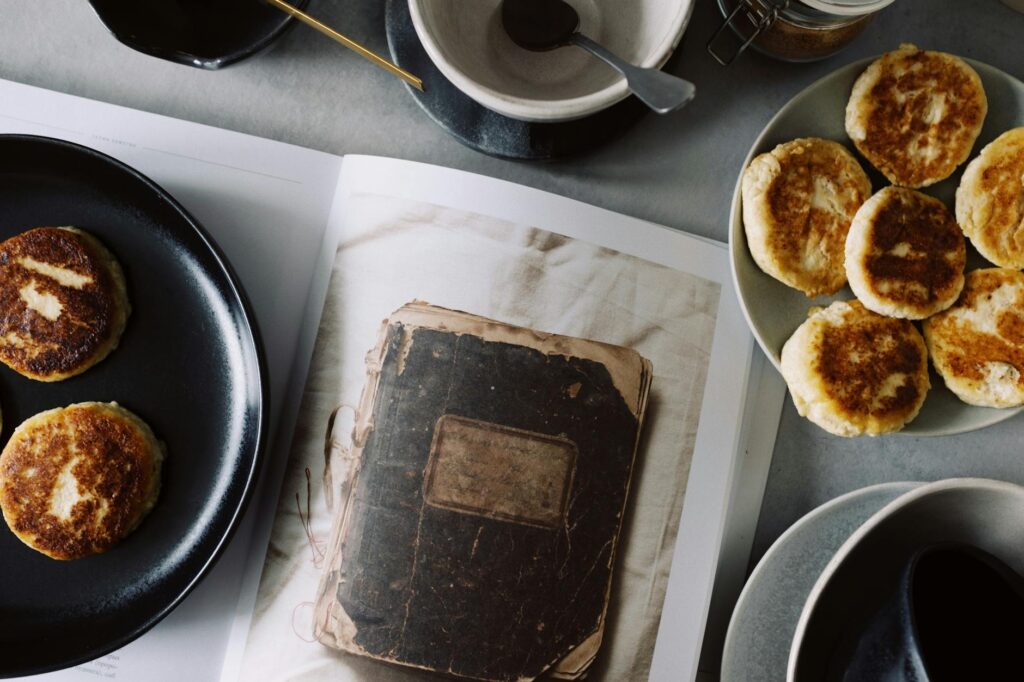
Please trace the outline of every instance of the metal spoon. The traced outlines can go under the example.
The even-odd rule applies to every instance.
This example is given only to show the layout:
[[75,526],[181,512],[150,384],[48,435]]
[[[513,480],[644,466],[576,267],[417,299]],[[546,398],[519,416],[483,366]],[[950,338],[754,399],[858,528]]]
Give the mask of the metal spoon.
[[563,0],[502,0],[502,21],[505,30],[513,41],[519,46],[532,51],[545,51],[569,45],[574,45],[584,49],[604,61],[625,76],[629,89],[642,101],[653,110],[662,114],[681,108],[694,97],[695,87],[693,83],[653,68],[639,67],[626,62],[579,32],[579,14]]

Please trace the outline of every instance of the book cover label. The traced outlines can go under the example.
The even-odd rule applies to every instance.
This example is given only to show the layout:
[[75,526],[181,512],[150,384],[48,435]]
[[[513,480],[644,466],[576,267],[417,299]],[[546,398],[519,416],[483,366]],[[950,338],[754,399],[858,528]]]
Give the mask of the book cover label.
[[444,414],[437,422],[425,476],[424,498],[426,503],[436,507],[539,527],[556,528],[564,523],[565,511],[577,454],[576,445],[570,440],[483,421]]

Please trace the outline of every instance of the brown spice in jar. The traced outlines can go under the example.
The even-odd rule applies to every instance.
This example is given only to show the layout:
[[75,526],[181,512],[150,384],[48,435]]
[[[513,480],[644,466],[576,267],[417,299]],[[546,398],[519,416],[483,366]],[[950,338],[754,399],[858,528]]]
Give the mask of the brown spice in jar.
[[[782,59],[796,62],[816,60],[832,55],[844,47],[863,31],[874,15],[870,14],[850,19],[844,18],[836,18],[840,23],[830,26],[809,26],[801,24],[798,17],[788,18],[782,12],[774,21],[762,31],[753,42],[754,46],[771,55]],[[726,16],[736,7],[737,0],[719,0],[719,4]],[[743,37],[744,41],[751,34],[747,33]]]
[[844,25],[824,28],[810,28],[791,23],[781,16],[758,36],[754,43],[760,48],[781,58],[796,61],[800,61],[824,58],[838,51],[859,35],[870,21],[873,15],[866,15]]

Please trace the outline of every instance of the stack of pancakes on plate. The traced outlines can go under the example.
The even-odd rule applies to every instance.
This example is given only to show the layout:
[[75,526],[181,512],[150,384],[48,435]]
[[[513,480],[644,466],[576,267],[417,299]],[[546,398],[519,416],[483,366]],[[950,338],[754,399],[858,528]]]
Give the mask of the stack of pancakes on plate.
[[[782,349],[782,369],[799,413],[830,432],[841,436],[874,435],[898,430],[917,415],[929,390],[928,355],[950,389],[966,403],[1002,407],[1024,404],[1024,280],[1024,264],[1024,127],[1009,131],[987,146],[968,167],[957,192],[955,216],[943,202],[918,190],[948,178],[969,156],[987,115],[987,99],[978,73],[956,56],[904,45],[871,63],[855,82],[846,108],[845,129],[860,154],[893,184],[872,195],[870,181],[854,155],[836,141],[813,138],[795,139],[753,159],[741,181],[744,226],[753,259],[764,272],[811,297],[835,293],[848,281],[857,300],[834,302],[825,309],[815,308]],[[966,238],[998,268],[965,274]]]
[[41,381],[59,381],[84,372],[107,356],[118,344],[130,311],[123,271],[113,255],[94,237],[78,228],[43,228],[31,229],[0,243],[0,360],[22,375]]
[[[159,493],[164,449],[151,430],[138,416],[114,403],[85,402],[46,411],[29,418],[17,427],[0,455],[0,511],[14,534],[28,546],[55,559],[75,559],[107,550],[136,528],[153,506]],[[43,382],[61,381],[82,373],[106,358],[118,346],[130,312],[125,275],[115,257],[98,239],[77,228],[40,227],[22,233],[0,243],[0,361],[27,378]]]
[[160,469],[163,458],[163,448],[149,427],[135,415],[114,403],[93,402],[52,409],[29,418],[17,428],[0,456],[0,505],[4,518],[15,535],[27,545],[52,558],[67,560],[105,551],[135,529],[156,502],[160,487]]

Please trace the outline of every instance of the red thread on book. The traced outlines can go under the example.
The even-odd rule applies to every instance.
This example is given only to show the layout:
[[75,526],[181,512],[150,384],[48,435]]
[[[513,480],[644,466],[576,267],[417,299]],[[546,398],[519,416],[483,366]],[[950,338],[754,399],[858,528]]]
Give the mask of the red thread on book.
[[[315,643],[318,641],[316,637],[314,628],[299,628],[295,623],[298,610],[304,607],[308,607],[312,608],[314,606],[313,602],[307,602],[298,603],[293,609],[291,621],[291,627],[296,636],[301,640],[310,644]],[[313,631],[314,636],[309,637],[304,634],[304,630],[308,630]]]
[[323,543],[317,540],[313,532],[311,521],[311,473],[309,467],[306,467],[304,471],[306,479],[306,512],[304,517],[299,493],[295,493],[295,498],[299,517],[309,545],[312,553],[312,562],[315,567],[319,569],[322,565],[325,558],[323,547]]

